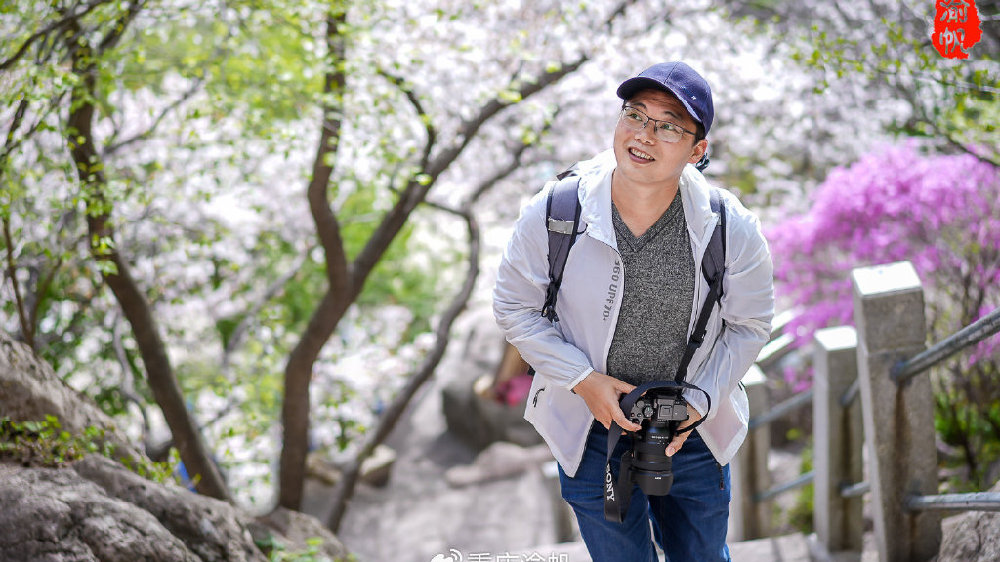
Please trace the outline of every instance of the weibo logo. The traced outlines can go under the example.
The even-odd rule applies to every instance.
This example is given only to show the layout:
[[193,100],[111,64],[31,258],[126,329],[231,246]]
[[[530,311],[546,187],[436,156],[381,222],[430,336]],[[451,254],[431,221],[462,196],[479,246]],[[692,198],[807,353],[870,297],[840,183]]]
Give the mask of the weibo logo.
[[433,557],[430,562],[463,562],[463,558],[462,553],[454,549],[449,549],[449,554],[438,554]]

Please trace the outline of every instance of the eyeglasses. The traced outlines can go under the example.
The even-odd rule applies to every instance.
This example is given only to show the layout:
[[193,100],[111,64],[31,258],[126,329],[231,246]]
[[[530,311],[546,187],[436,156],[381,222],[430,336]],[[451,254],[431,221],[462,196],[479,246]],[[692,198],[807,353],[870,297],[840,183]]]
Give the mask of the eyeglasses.
[[630,106],[624,106],[620,115],[620,121],[630,129],[638,131],[644,129],[649,122],[653,123],[654,127],[653,131],[656,138],[664,142],[673,143],[679,142],[685,133],[695,136],[696,133],[685,129],[671,122],[653,119],[637,108]]

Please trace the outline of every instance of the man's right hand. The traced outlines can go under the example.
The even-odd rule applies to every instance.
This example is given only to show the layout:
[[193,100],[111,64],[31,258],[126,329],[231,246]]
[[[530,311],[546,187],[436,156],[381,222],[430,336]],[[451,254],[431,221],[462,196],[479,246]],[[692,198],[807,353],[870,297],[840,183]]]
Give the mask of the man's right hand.
[[620,407],[621,396],[632,391],[635,386],[610,376],[594,371],[572,389],[577,394],[583,398],[594,416],[604,427],[610,429],[611,422],[615,421],[622,428],[629,431],[640,431],[641,426],[628,420]]

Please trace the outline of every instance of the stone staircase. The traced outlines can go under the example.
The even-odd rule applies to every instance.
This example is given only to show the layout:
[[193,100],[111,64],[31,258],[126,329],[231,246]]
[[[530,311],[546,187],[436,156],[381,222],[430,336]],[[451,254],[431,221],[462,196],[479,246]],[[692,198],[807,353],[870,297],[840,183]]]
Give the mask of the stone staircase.
[[[739,562],[810,562],[808,540],[804,535],[794,534],[778,537],[774,537],[730,544],[730,552],[732,560]],[[583,543],[575,542],[541,546],[517,552],[515,560],[534,560],[566,562],[592,562]]]
[[[811,538],[799,533],[781,536],[734,543],[729,545],[732,561],[740,562],[877,562],[878,558],[873,549],[874,545],[866,544],[866,551],[859,557],[855,555],[836,555],[825,557],[811,555]],[[584,543],[572,542],[537,547],[512,553],[517,561],[591,562]]]

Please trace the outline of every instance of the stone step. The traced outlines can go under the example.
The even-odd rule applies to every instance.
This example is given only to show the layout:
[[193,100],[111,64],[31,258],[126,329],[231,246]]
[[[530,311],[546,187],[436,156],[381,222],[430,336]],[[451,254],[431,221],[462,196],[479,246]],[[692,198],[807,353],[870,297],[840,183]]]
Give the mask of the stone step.
[[808,562],[810,558],[807,538],[801,533],[739,542],[730,545],[730,552],[733,560],[753,562],[777,561],[788,562]]
[[[786,535],[733,543],[729,545],[732,560],[739,562],[809,562],[813,560],[825,562],[878,562],[878,557],[874,549],[873,539],[870,534],[866,535],[865,553],[838,553],[831,555],[822,554],[815,544],[815,535],[806,536],[800,533]],[[495,553],[492,560],[511,560],[519,562],[592,562],[585,546],[582,542],[572,542],[541,546],[530,549],[507,553]]]
[[[745,562],[806,562],[810,561],[808,539],[800,533],[735,543],[730,545],[731,556],[734,561]],[[497,554],[504,554],[504,560],[554,562],[592,562],[585,546],[582,542],[574,542],[542,546],[510,553],[495,553],[494,560]]]

